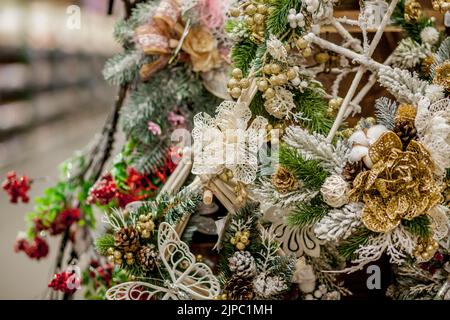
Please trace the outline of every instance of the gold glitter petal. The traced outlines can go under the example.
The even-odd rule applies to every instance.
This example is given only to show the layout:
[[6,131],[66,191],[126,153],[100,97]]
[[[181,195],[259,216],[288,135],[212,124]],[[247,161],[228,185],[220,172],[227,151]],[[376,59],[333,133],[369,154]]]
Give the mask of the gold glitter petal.
[[397,149],[402,150],[402,143],[399,137],[395,133],[391,131],[387,131],[380,136],[374,144],[370,147],[369,151],[369,155],[371,159],[374,164],[387,156],[385,155],[390,153],[392,149]]

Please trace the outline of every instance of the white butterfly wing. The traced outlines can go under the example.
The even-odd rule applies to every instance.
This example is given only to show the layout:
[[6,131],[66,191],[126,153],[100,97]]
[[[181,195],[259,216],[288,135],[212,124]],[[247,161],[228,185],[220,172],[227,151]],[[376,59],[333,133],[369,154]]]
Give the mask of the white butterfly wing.
[[107,290],[106,295],[106,299],[111,300],[154,300],[158,299],[163,300],[178,300],[178,297],[168,289],[154,285],[145,282],[135,281],[127,282],[116,285]]
[[165,266],[169,273],[174,285],[189,294],[192,298],[200,300],[212,299],[220,293],[220,285],[218,280],[213,274],[210,268],[206,265],[202,263],[197,263],[194,256],[190,251],[188,246],[180,240],[175,230],[168,223],[161,223],[159,228],[158,239],[158,243],[160,256]]

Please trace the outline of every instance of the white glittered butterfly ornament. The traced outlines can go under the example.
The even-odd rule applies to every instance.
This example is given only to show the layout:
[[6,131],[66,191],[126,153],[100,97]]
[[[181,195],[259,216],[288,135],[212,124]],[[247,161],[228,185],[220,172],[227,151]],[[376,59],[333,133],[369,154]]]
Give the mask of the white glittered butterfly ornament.
[[134,281],[122,283],[112,287],[106,293],[106,299],[111,300],[187,300],[191,299],[196,300],[204,300],[213,299],[220,294],[220,285],[218,280],[213,274],[210,268],[205,264],[196,262],[194,255],[191,253],[187,244],[181,241],[176,231],[167,223],[164,222],[160,224],[158,232],[158,242],[159,256],[167,271],[168,277],[162,280],[162,286],[157,285],[141,281]]

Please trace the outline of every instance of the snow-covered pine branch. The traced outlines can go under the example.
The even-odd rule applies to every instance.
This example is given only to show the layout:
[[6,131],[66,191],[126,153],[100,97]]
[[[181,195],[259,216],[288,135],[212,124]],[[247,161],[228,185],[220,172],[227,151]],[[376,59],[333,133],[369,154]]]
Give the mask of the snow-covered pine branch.
[[318,161],[324,169],[328,170],[331,173],[335,173],[340,174],[346,161],[349,150],[349,146],[340,140],[337,141],[335,146],[326,140],[326,137],[316,133],[310,133],[306,130],[297,126],[292,126],[287,129],[285,137],[285,142],[289,145],[297,149],[300,154],[306,159],[310,159]]

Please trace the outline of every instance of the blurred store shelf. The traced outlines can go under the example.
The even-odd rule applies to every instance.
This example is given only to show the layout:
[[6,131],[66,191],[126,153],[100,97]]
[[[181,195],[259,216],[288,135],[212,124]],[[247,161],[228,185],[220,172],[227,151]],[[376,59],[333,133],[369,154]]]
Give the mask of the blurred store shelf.
[[[108,0],[90,0],[76,1],[54,0],[1,0],[0,5],[0,146],[4,146],[11,139],[20,140],[19,136],[43,126],[72,117],[84,114],[88,116],[107,112],[111,106],[114,95],[114,88],[109,87],[103,79],[101,72],[106,59],[121,49],[112,38],[113,25],[121,13],[120,1],[116,1],[115,16],[107,16]],[[71,28],[69,21],[73,15],[73,11],[69,10],[74,4],[80,8],[80,28]],[[5,160],[3,153],[0,157],[0,167]]]

